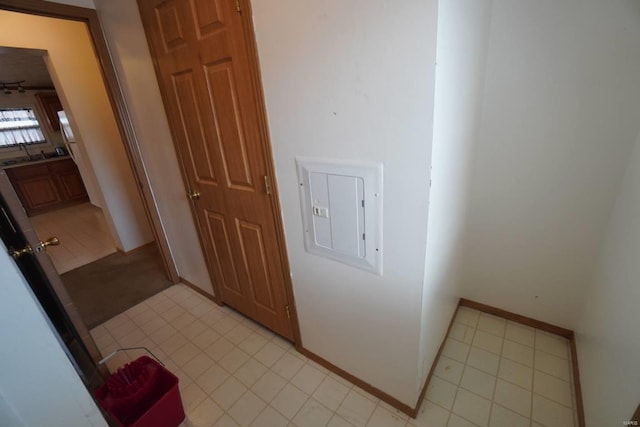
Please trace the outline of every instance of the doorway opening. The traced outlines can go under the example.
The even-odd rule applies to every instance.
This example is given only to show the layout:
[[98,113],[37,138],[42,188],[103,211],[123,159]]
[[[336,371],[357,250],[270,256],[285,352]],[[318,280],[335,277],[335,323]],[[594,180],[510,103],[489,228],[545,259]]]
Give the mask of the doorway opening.
[[[152,208],[153,200],[133,137],[133,132],[94,10],[36,1],[24,5],[11,1],[0,1],[0,12],[31,19],[47,20],[47,25],[25,25],[22,31],[7,30],[0,34],[0,44],[19,48],[46,47],[40,59],[50,75],[51,86],[67,116],[76,141],[60,150],[73,155],[73,161],[80,177],[79,181],[85,192],[85,199],[53,206],[36,206],[30,219],[38,238],[43,241],[57,234],[61,245],[48,247],[58,275],[71,295],[73,306],[64,305],[65,310],[77,310],[81,316],[70,316],[79,334],[89,347],[95,346],[86,330],[133,305],[149,296],[143,294],[127,301],[117,301],[117,289],[131,289],[136,280],[129,280],[142,263],[147,277],[150,268],[165,287],[177,282],[178,276],[156,211]],[[64,40],[65,34],[43,34],[58,25],[78,26],[78,34],[82,33],[84,50]],[[15,169],[35,165],[50,169],[50,165],[63,159],[41,159],[30,159],[19,165],[4,165]],[[59,177],[53,177],[48,192],[60,198]],[[47,137],[49,144],[62,147],[56,137],[63,138],[61,129]],[[72,283],[92,284],[94,295],[88,290],[88,286],[77,286],[82,293],[74,295]],[[92,71],[76,61],[83,57],[94,64]],[[127,279],[127,286],[114,287],[112,282],[105,283],[106,278],[122,284]],[[92,300],[92,306],[86,311],[82,299]],[[100,311],[96,317],[88,317],[86,312]],[[20,196],[20,184],[12,186]],[[110,291],[111,295],[99,294],[100,290]],[[55,119],[40,121],[57,124]],[[115,278],[104,272],[117,273]],[[33,42],[39,36],[43,42]],[[25,188],[34,186],[32,181]]]
[[[103,143],[92,135],[105,125],[84,126],[74,121],[73,98],[66,96],[62,79],[57,78],[55,83],[51,76],[58,74],[46,50],[0,47],[0,82],[21,82],[18,91],[6,86],[0,99],[0,110],[14,116],[23,109],[32,112],[36,121],[29,122],[29,128],[0,129],[3,144],[0,148],[0,158],[11,183],[31,221],[38,238],[42,241],[55,237],[57,244],[49,247],[48,254],[87,327],[92,328],[171,285],[165,274],[160,255],[150,230],[147,217],[129,218],[110,206],[115,197],[105,193],[123,190],[111,188],[110,181],[101,176],[109,165],[102,165],[95,154],[106,149],[92,145]],[[129,246],[139,245],[125,253],[118,222],[128,221],[140,229],[141,237]],[[108,121],[111,117],[105,113],[100,119]]]
[[[7,174],[17,194],[39,237],[43,240],[55,235],[60,241],[60,245],[51,248],[50,255],[58,273],[62,274],[97,260],[117,251],[117,237],[109,227],[101,207],[105,200],[88,152],[78,131],[74,131],[69,119],[73,112],[64,108],[47,67],[47,51],[42,49],[20,48],[1,46],[0,51],[0,80],[3,90],[0,99],[0,111],[3,121],[0,131],[0,164]],[[20,116],[28,111],[30,121]],[[4,82],[14,82],[13,86]]]
[[[105,166],[95,157],[96,147],[89,147],[94,140],[85,137],[74,125],[74,113],[70,99],[64,95],[65,87],[56,87],[47,66],[54,68],[47,51],[36,49],[19,49],[0,46],[0,81],[22,81],[21,91],[5,90],[0,99],[0,109],[10,111],[15,108],[27,108],[34,112],[43,141],[27,142],[24,150],[17,150],[14,144],[26,138],[23,130],[7,136],[6,144],[0,147],[0,158],[39,239],[43,241],[53,236],[58,239],[59,245],[49,247],[48,254],[87,327],[92,328],[171,285],[171,281],[167,278],[157,246],[150,232],[137,248],[123,252],[118,228],[107,221],[123,221],[122,214],[110,208],[103,181],[96,169]],[[149,228],[147,217],[142,217],[140,227]],[[60,99],[65,99],[66,109]]]

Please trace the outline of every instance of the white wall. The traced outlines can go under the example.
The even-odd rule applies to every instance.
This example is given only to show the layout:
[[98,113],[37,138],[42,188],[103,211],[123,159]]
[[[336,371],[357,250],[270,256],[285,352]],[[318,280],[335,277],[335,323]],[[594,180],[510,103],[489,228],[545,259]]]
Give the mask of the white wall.
[[606,238],[599,257],[595,276],[586,292],[585,304],[576,327],[578,357],[587,425],[592,426],[620,425],[623,420],[629,420],[640,402],[640,371],[637,364],[640,359],[640,333],[638,329],[638,308],[640,304],[640,288],[638,284],[640,269],[638,258],[640,250],[640,144],[640,134],[607,228]]
[[637,1],[572,0],[556,1],[494,0],[492,11],[484,95],[473,170],[463,296],[485,303],[569,328],[574,327],[584,287],[589,280],[607,220],[623,171],[622,164],[629,155],[637,134],[640,115],[640,11]]
[[107,424],[66,355],[51,326],[36,301],[27,284],[4,245],[0,242],[0,327],[0,394],[0,425],[7,426],[106,426]]
[[166,117],[147,43],[136,3],[128,0],[98,0],[96,4],[98,16],[101,21],[126,102],[159,214],[179,275],[208,293],[213,295],[213,290],[197,235],[172,139]]
[[[436,22],[436,2],[412,0],[393,4],[380,0],[301,2],[293,0],[266,1],[254,0],[252,4],[268,116],[295,294],[304,347],[405,403],[413,406],[417,399],[418,356],[426,235],[432,127]],[[305,252],[294,157],[300,156],[379,161],[384,162],[384,277],[378,276]]]
[[48,51],[48,67],[58,93],[72,124],[88,153],[88,161],[95,174],[105,203],[101,203],[108,224],[119,248],[127,251],[152,241],[153,238],[115,120],[101,76],[98,63],[85,24],[78,22],[4,11],[0,11],[0,45],[14,47],[43,49]]
[[462,281],[465,228],[467,217],[471,170],[479,117],[479,109],[483,93],[487,46],[492,0],[452,0],[439,3],[438,12],[437,55],[431,185],[422,316],[421,353],[423,380],[428,373],[458,302]]

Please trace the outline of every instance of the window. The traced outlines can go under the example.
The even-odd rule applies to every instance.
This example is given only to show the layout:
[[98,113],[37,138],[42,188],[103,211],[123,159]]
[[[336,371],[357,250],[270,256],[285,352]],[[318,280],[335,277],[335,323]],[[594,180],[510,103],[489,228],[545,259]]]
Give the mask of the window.
[[33,108],[13,108],[9,109],[0,109],[0,148],[16,146],[19,144],[32,144],[45,143],[46,141],[34,112]]

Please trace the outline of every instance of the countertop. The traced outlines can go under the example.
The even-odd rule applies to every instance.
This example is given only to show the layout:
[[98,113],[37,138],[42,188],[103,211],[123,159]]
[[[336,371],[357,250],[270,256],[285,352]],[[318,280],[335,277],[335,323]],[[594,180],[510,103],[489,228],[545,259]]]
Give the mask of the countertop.
[[70,158],[70,155],[64,155],[62,156],[57,156],[44,159],[27,161],[20,161],[16,163],[7,165],[3,165],[1,160],[0,163],[0,168],[4,169],[8,169],[38,164],[58,161]]

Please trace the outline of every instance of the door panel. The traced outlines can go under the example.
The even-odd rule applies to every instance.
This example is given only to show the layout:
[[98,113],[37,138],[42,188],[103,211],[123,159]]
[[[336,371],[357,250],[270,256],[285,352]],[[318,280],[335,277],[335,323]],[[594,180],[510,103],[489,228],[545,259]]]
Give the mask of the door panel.
[[228,186],[236,189],[252,191],[254,189],[247,154],[247,149],[242,128],[242,118],[238,106],[230,60],[212,66],[205,66],[208,88],[208,92],[213,111],[213,119],[217,126],[217,132],[220,137],[220,150],[222,154],[222,159]]
[[199,40],[217,31],[224,29],[224,20],[221,4],[222,0],[194,0],[194,6],[197,23],[198,35]]
[[264,245],[262,231],[260,225],[251,223],[244,221],[236,220],[236,225],[244,262],[248,275],[248,285],[255,302],[262,307],[275,311],[275,304],[273,298],[273,291],[268,270],[267,256]]
[[184,134],[184,139],[187,145],[188,157],[197,180],[200,183],[216,183],[216,178],[213,166],[210,159],[212,157],[206,144],[206,131],[202,119],[202,115],[196,101],[196,95],[193,74],[190,70],[172,75],[174,94],[179,111]]
[[180,17],[178,8],[174,1],[168,1],[160,5],[156,9],[156,17],[162,38],[165,51],[168,52],[176,48],[187,46],[186,40],[181,27],[180,22],[185,21],[185,17]]
[[137,0],[151,49],[174,140],[188,188],[199,192],[199,198],[192,202],[192,209],[199,228],[200,239],[217,296],[225,303],[288,338],[293,339],[292,326],[287,314],[288,301],[283,270],[283,257],[278,240],[277,213],[270,195],[265,192],[264,178],[267,174],[269,145],[259,127],[260,119],[254,80],[250,65],[243,21],[232,0]]
[[244,293],[240,286],[240,282],[232,253],[231,243],[225,222],[224,216],[213,212],[207,212],[208,222],[209,237],[213,243],[213,259],[215,262],[215,266],[219,271],[219,285],[234,293],[239,297],[242,297]]

